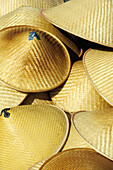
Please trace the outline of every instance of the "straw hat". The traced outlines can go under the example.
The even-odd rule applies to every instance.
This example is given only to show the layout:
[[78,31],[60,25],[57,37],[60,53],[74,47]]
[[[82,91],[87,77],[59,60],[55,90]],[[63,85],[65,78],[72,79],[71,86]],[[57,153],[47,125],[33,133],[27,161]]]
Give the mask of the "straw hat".
[[108,108],[110,109],[100,110],[102,111],[79,112],[75,114],[74,113],[73,119],[73,123],[76,129],[80,134],[95,150],[103,155],[108,158],[112,160],[113,160],[113,124],[113,108]]
[[47,92],[41,92],[43,93],[39,92],[41,93],[29,93],[28,95],[22,103],[22,105],[30,105],[31,104],[32,105],[44,103],[42,104],[53,104],[53,102],[51,101],[49,96]]
[[82,61],[78,61],[73,64],[69,77],[64,85],[61,86],[49,92],[51,98],[55,105],[56,105],[66,111],[71,113],[76,112],[82,110],[88,110],[90,111],[95,110],[99,110],[111,107],[98,93],[92,85],[86,75],[85,72]]
[[26,98],[28,94],[26,93],[22,93],[18,91],[14,90],[9,87],[4,83],[1,81],[0,82],[0,112],[5,108],[7,108],[17,106],[21,103],[22,103],[22,101]]
[[[38,92],[50,90],[62,84],[67,78],[69,74],[71,62],[70,64],[70,57],[65,47],[61,42],[61,41],[51,34],[45,31],[39,29],[35,29],[31,27],[22,26],[18,26],[16,27],[11,27],[0,31],[0,66],[0,79],[11,87],[21,91],[28,92]],[[31,38],[32,40],[29,39]]]
[[0,0],[1,9],[0,12],[0,16],[2,16],[22,6],[34,7],[38,8],[37,7],[42,9],[46,9],[50,8],[54,6],[56,6],[62,3],[64,3],[64,0],[10,0],[10,3],[9,0]]
[[92,170],[112,170],[113,168],[113,162],[105,158],[99,154],[89,149],[85,149],[85,148],[83,149],[73,149],[67,150],[63,152],[57,154],[52,157],[53,158],[48,159],[40,169],[41,170],[54,170],[52,169],[59,170]]
[[[40,104],[42,105],[18,106],[20,107],[11,108],[10,110],[6,109],[0,118],[0,127],[1,131],[0,136],[0,169],[27,169],[34,164],[39,161],[51,156],[59,151],[62,147],[67,137],[69,128],[69,124],[68,119],[65,113],[57,107],[48,105]],[[10,117],[5,117],[3,116],[8,116]]]
[[21,25],[25,25],[37,27],[41,29],[43,29],[51,33],[57,37],[58,38],[71,49],[75,52],[77,56],[81,56],[82,54],[82,48],[81,50],[78,46],[65,36],[59,31],[51,24],[41,17],[40,12],[41,10],[39,8],[27,7],[21,7],[1,17],[0,18],[0,29],[2,29],[10,26]]
[[[68,149],[77,148],[91,148],[89,144],[80,136],[82,135],[79,135],[79,134],[75,129],[72,123],[70,125],[70,131],[66,141],[62,150],[63,151]],[[40,169],[40,167],[44,164],[46,160],[42,161],[40,161],[32,166],[30,169],[31,170],[36,170]]]
[[95,88],[99,93],[107,102],[113,106],[113,73],[113,51],[96,50],[90,49],[84,55],[84,64],[86,72],[91,82]]
[[113,26],[112,22],[113,10],[112,11],[113,6],[112,1],[108,0],[97,0],[99,1],[91,0],[71,0],[71,1],[64,3],[56,7],[46,10],[42,12],[42,16],[50,22],[56,26],[72,34],[87,40],[101,44],[107,46],[113,47],[113,38],[112,40],[113,34]]

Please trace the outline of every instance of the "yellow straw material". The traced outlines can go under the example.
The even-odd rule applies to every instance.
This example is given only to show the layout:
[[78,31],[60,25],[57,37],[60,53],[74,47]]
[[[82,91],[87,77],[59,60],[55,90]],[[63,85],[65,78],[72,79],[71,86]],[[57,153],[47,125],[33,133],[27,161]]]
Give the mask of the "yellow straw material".
[[1,113],[2,109],[12,107],[17,106],[21,103],[22,103],[25,98],[26,98],[28,94],[26,93],[22,93],[13,89],[12,89],[4,83],[0,81],[0,111]]
[[34,7],[44,9],[52,8],[50,7],[56,6],[62,3],[64,3],[64,0],[9,0],[11,1],[7,0],[0,0],[0,16],[2,16],[20,7],[25,6],[30,7]]
[[[40,92],[50,90],[62,84],[67,78],[69,74],[70,70],[70,57],[67,50],[63,44],[62,45],[61,41],[51,34],[45,31],[38,29],[34,29],[30,27],[20,26],[21,27],[17,26],[18,27],[11,27],[0,31],[0,66],[0,79],[6,83],[11,86],[11,87],[24,92]],[[30,39],[32,34],[32,40],[28,40]]]
[[[56,105],[66,111],[71,113],[83,110],[86,110],[90,111],[95,110],[99,110],[111,107],[98,93],[92,85],[85,73],[85,72],[82,61],[78,61],[74,63],[71,69],[70,75],[69,76],[65,84],[49,92],[50,94],[50,96],[55,105]],[[94,67],[93,68],[94,70]]]
[[64,150],[75,148],[91,148],[91,147],[81,136],[80,134],[79,136],[79,134],[75,129],[71,123],[70,130],[70,132],[67,140],[65,145],[63,149]]
[[76,129],[80,134],[95,150],[103,155],[108,158],[112,160],[113,160],[113,108],[109,108],[111,109],[100,110],[102,111],[83,112],[82,111],[74,114],[73,119],[73,123]]
[[9,13],[8,14],[1,17],[0,18],[0,29],[2,29],[10,26],[25,25],[36,27],[43,29],[51,33],[61,40],[61,41],[71,49],[78,55],[76,56],[81,56],[82,54],[82,49],[81,49],[74,43],[70,40],[51,24],[41,17],[40,12],[41,10],[39,8],[27,7],[21,7]]
[[39,169],[42,170],[112,170],[113,168],[113,162],[105,158],[99,154],[89,149],[83,148],[85,149],[73,149],[67,150],[63,152],[57,154],[51,158],[46,161],[44,165]]
[[86,72],[91,82],[95,88],[99,93],[107,102],[113,106],[113,51],[95,50],[91,49],[87,51],[84,56],[84,64]]
[[107,46],[113,47],[113,25],[112,21],[113,13],[113,4],[111,0],[71,0],[71,1],[64,3],[60,5],[44,11],[42,12],[42,16],[47,20],[56,26],[72,34],[87,40],[101,44]]
[[[69,126],[68,119],[66,115],[63,111],[56,107],[48,105],[40,104],[39,105],[21,106],[12,108],[9,110],[5,110],[1,117],[0,118],[0,131],[1,129],[0,136],[0,169],[9,169],[13,170],[18,169],[26,170],[38,161],[46,159],[54,154],[56,154],[62,147],[63,146],[68,134]],[[9,117],[4,117],[5,114],[6,116],[9,112]]]

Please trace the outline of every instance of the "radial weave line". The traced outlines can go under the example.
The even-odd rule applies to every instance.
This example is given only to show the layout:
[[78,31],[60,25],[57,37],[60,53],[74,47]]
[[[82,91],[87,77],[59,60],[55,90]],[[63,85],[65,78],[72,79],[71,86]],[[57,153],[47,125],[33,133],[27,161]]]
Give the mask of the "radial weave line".
[[69,128],[69,124],[68,119],[66,115],[63,111],[56,107],[48,105],[40,104],[41,105],[37,105],[21,106],[12,108],[8,111],[10,114],[9,118],[5,118],[4,116],[0,116],[0,127],[1,131],[0,136],[0,169],[10,169],[14,170],[15,169],[19,170],[21,169],[25,170],[27,169],[37,162],[41,160],[43,160],[57,153],[62,147],[67,137]]
[[8,14],[1,17],[0,18],[0,29],[2,29],[10,26],[21,25],[26,25],[40,28],[49,32],[56,36],[58,38],[71,49],[79,56],[81,56],[82,52],[82,50],[74,43],[64,35],[57,29],[51,24],[44,19],[43,18],[40,14],[41,10],[39,8],[27,7],[21,7],[9,13]]
[[86,112],[81,112],[83,111],[76,113],[73,117],[73,123],[76,129],[80,134],[95,150],[103,155],[113,161],[113,108],[111,108],[107,109],[98,111]]
[[[0,52],[0,69],[1,67],[0,75],[0,79],[12,87],[18,90],[26,92],[38,92],[50,90],[60,85],[65,81],[68,76],[70,69],[70,57],[64,45],[55,37],[53,35],[46,32],[38,29],[34,29],[27,27],[17,26],[19,27],[13,27],[5,29],[0,32],[0,39],[2,42],[0,45],[2,50]],[[31,32],[32,31],[36,31],[40,38],[38,41],[36,37],[34,37],[32,41],[28,41],[29,32]]]
[[86,72],[91,82],[95,88],[106,101],[113,106],[113,51],[109,51],[95,50],[89,50],[85,53],[84,58],[84,64]]
[[0,0],[1,9],[0,10],[0,16],[2,16],[18,8],[23,6],[32,7],[43,9],[47,9],[52,7],[55,6],[59,5],[60,4],[65,2],[62,0],[56,0],[58,1],[54,0],[9,0],[11,1],[7,0]]
[[97,0],[99,1],[91,0],[80,0],[82,1],[76,0],[72,0],[70,1],[65,3],[47,10],[43,11],[42,16],[54,25],[70,33],[87,40],[101,44],[107,46],[113,47],[113,1],[109,0]]
[[[49,91],[50,96],[54,104],[66,111],[71,113],[76,112],[82,110],[86,110],[90,111],[95,110],[99,110],[112,107],[99,95],[99,94],[95,89],[86,75],[85,72],[82,61],[78,61],[74,63],[71,69],[70,75],[69,76],[66,82],[61,86],[51,91]],[[94,62],[92,62],[92,65],[94,65]],[[94,66],[93,69],[94,71]]]

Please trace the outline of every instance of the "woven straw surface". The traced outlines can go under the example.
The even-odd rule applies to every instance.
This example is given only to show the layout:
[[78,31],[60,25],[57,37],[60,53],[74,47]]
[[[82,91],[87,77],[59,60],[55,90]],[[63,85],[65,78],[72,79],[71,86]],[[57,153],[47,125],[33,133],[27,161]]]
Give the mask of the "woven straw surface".
[[[82,135],[79,135],[79,134],[75,129],[73,125],[71,123],[69,135],[62,150],[63,151],[68,149],[77,148],[91,148],[89,144],[80,136]],[[41,161],[33,165],[30,169],[31,170],[39,170],[42,165],[43,165],[46,160],[42,161]]]
[[93,50],[88,50],[84,56],[84,64],[86,72],[91,81],[95,88],[105,100],[113,106],[113,73],[113,51],[107,51],[95,50],[91,49]]
[[72,0],[68,2],[67,2],[56,7],[54,7],[48,10],[43,11],[43,15],[48,21],[66,31],[73,34],[85,39],[101,44],[106,45],[104,46],[109,46],[113,47],[113,38],[112,40],[113,34],[113,26],[112,22],[113,14],[113,2],[110,0],[97,0],[99,1],[91,0]]
[[51,101],[49,96],[47,92],[44,92],[40,93],[30,93],[22,103],[22,105],[28,105],[33,104],[31,105],[38,104],[42,104],[40,103],[47,104],[53,104],[53,102]]
[[9,87],[4,83],[0,81],[0,111],[1,113],[2,109],[11,107],[18,106],[21,102],[22,104],[22,101],[26,98],[28,94],[19,92],[19,91],[14,90]]
[[45,163],[40,169],[41,170],[112,170],[113,168],[113,162],[105,158],[99,154],[91,150],[87,149],[71,149],[73,150],[68,150],[57,154],[51,158],[47,161]]
[[110,159],[113,160],[113,109],[111,108],[109,109],[102,110],[100,111],[84,112],[80,112],[76,113],[73,117],[73,121],[74,125],[77,130],[92,147],[98,152]]
[[73,64],[69,77],[64,85],[61,86],[49,92],[50,94],[50,96],[55,105],[56,105],[66,111],[72,113],[72,112],[76,112],[82,110],[88,110],[90,111],[95,110],[99,110],[111,107],[98,93],[92,85],[86,75],[84,69],[82,61],[78,61]]
[[66,139],[68,132],[69,122],[68,124],[68,119],[65,113],[56,107],[51,106],[41,104],[43,105],[22,106],[16,107],[9,110],[10,115],[9,118],[4,118],[2,115],[0,118],[0,127],[1,131],[0,136],[0,169],[12,169],[10,170],[16,169],[21,170],[27,169],[31,166],[37,162],[50,156],[56,153],[60,150],[64,143]]
[[11,1],[7,0],[0,0],[0,5],[1,7],[0,12],[0,16],[2,16],[22,6],[34,7],[44,9],[52,8],[50,7],[56,6],[64,2],[63,0],[9,0]]
[[41,10],[39,8],[27,7],[21,7],[5,15],[0,18],[0,29],[11,26],[20,25],[27,25],[37,27],[45,30],[51,33],[61,40],[64,43],[70,48],[79,56],[82,54],[82,49],[81,49],[74,43],[65,36],[59,31],[51,24],[41,17],[40,12]]
[[70,132],[68,138],[64,147],[63,150],[65,150],[73,148],[91,148],[89,144],[83,139],[75,129],[71,123]]
[[[68,76],[70,69],[70,57],[64,45],[55,37],[53,35],[46,32],[38,29],[36,30],[31,28],[25,27],[10,27],[12,28],[3,29],[0,33],[0,42],[1,40],[0,47],[0,79],[12,87],[18,90],[26,92],[35,92],[46,91],[54,88],[60,85],[65,81]],[[34,36],[33,40],[28,40],[29,34],[32,31],[36,31],[36,33],[40,36],[40,40],[39,40],[35,37]]]

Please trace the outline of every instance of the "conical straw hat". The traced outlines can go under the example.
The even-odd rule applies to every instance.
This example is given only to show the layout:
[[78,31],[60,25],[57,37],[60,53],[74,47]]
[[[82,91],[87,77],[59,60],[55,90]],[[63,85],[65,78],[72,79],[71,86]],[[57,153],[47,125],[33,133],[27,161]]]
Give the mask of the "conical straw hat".
[[[70,125],[70,131],[66,141],[62,150],[63,151],[68,149],[77,148],[93,148],[91,147],[90,146],[81,136],[80,134],[79,136],[79,134],[75,129],[72,123]],[[43,165],[46,160],[42,161],[40,161],[32,166],[30,169],[31,170],[39,170],[42,165]]]
[[27,97],[25,99],[21,104],[22,105],[29,105],[42,104],[42,103],[45,104],[53,104],[53,102],[51,101],[49,96],[47,92],[41,92],[39,93],[29,93]]
[[82,49],[81,49],[74,43],[64,35],[51,24],[41,17],[40,12],[41,10],[39,8],[27,7],[21,7],[1,17],[0,18],[0,29],[1,29],[12,26],[19,25],[25,25],[37,27],[41,29],[43,29],[51,33],[61,40],[61,41],[71,49],[78,55],[76,56],[81,56],[82,54]]
[[69,76],[65,84],[49,92],[51,98],[55,105],[56,105],[66,111],[71,113],[83,110],[88,110],[88,111],[105,109],[106,108],[111,107],[98,93],[92,85],[86,75],[85,72],[82,61],[78,61],[73,64],[73,65]]
[[71,1],[64,3],[56,7],[46,10],[42,12],[43,17],[56,26],[72,34],[87,40],[101,44],[106,46],[113,47],[113,38],[112,40],[113,34],[113,26],[112,22],[113,12],[113,4],[111,0],[71,0]]
[[22,6],[34,7],[44,9],[52,8],[50,7],[56,6],[62,3],[64,3],[64,0],[9,0],[11,1],[7,0],[0,0],[1,9],[0,10],[0,16],[2,16]]
[[99,93],[107,102],[113,106],[113,51],[95,50],[91,49],[87,51],[84,56],[84,64],[86,72],[91,82],[95,88]]
[[[18,27],[11,27],[0,31],[0,66],[0,79],[11,87],[21,91],[28,92],[38,92],[50,90],[62,84],[67,78],[69,74],[71,62],[70,64],[70,57],[65,47],[61,42],[61,41],[51,34],[45,31],[38,29],[34,29],[30,27],[20,26],[16,26]],[[34,36],[32,40],[29,40],[30,36]]]
[[[6,109],[0,118],[0,127],[1,131],[0,136],[0,169],[27,169],[37,162],[41,160],[45,159],[58,152],[62,147],[67,137],[69,128],[69,124],[68,119],[66,115],[63,111],[56,107],[48,105],[41,104],[41,105],[20,106],[12,108],[9,110]],[[10,114],[8,118],[3,116],[8,116],[8,112]]]
[[7,108],[17,106],[21,103],[22,103],[25,98],[26,98],[28,94],[26,93],[22,93],[13,89],[12,89],[6,85],[6,84],[1,81],[0,82],[0,112],[5,108]]
[[89,149],[83,148],[85,149],[73,149],[67,150],[63,152],[61,152],[53,156],[52,158],[48,159],[40,169],[41,170],[74,170],[112,170],[113,168],[113,162],[107,159],[96,152]]
[[100,111],[80,112],[76,113],[73,117],[73,123],[76,129],[80,134],[95,150],[103,155],[108,158],[112,160],[113,160],[113,108],[111,108],[109,109],[102,110]]

